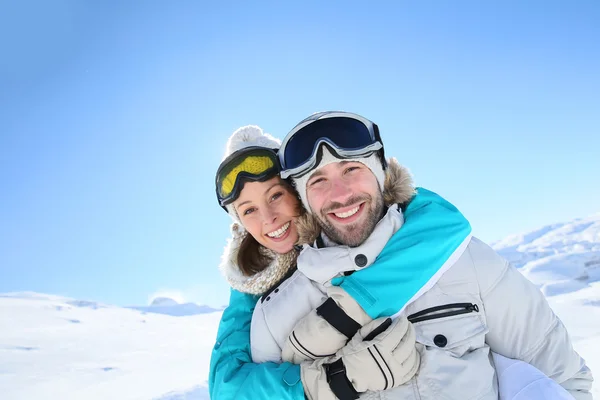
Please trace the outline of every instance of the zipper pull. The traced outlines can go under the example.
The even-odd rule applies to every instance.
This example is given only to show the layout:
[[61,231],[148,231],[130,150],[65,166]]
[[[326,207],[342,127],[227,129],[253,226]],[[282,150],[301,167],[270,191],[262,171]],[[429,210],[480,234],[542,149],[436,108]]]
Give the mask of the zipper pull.
[[468,311],[473,312],[479,312],[479,308],[477,304],[472,304],[467,307],[467,309]]

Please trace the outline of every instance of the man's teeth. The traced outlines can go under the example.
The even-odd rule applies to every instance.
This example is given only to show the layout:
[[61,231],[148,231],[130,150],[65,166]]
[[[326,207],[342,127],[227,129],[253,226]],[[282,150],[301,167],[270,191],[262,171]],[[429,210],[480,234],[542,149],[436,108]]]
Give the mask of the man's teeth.
[[360,208],[360,206],[358,206],[346,212],[340,213],[334,213],[335,216],[339,218],[347,218],[357,213]]
[[278,238],[282,236],[288,229],[290,226],[291,222],[289,222],[287,223],[277,230],[273,232],[267,233],[267,237],[268,236],[272,238]]

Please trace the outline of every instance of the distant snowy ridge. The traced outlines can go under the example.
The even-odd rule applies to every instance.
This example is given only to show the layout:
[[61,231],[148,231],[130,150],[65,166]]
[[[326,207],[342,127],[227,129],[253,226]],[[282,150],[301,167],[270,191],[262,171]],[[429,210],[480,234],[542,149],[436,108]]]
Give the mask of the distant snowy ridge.
[[172,306],[180,304],[179,302],[171,298],[167,297],[157,297],[151,302],[150,306]]
[[191,302],[185,303],[179,303],[173,299],[166,297],[156,297],[149,306],[134,306],[126,307],[146,313],[155,313],[179,317],[186,316],[210,313],[223,310],[223,308],[216,308],[204,305],[200,305]]
[[530,280],[538,286],[547,296],[551,296],[575,291],[588,287],[591,283],[600,281],[600,212],[585,218],[580,218],[570,222],[549,225],[526,233],[511,235],[500,241],[493,243],[492,246],[497,252],[510,261]]
[[588,251],[600,251],[600,212],[585,218],[579,218],[569,222],[548,225],[532,231],[524,233],[511,235],[499,241],[492,243],[493,248],[505,256],[518,253],[533,256],[536,252],[539,257],[553,254],[564,253],[580,253]]

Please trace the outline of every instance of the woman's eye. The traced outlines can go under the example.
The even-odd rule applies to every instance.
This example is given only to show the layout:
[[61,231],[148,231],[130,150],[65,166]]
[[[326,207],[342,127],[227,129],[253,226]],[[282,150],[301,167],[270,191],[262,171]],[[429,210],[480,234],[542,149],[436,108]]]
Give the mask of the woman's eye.
[[282,192],[278,192],[276,193],[271,197],[271,201],[272,201],[276,200],[282,196],[283,196],[283,193]]
[[243,215],[248,215],[252,213],[252,212],[256,210],[253,208],[248,208],[250,209],[246,209],[243,213]]
[[360,167],[356,166],[351,166],[353,167],[348,167],[345,172],[347,173],[360,169]]

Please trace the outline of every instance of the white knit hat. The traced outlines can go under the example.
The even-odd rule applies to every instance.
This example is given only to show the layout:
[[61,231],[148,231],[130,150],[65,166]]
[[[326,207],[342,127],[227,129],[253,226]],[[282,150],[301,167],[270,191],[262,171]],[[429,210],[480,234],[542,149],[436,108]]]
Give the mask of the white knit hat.
[[[282,142],[280,140],[263,131],[259,126],[253,125],[248,125],[239,128],[232,134],[227,143],[223,160],[235,152],[245,148],[255,146],[278,150]],[[232,204],[230,204],[225,206],[233,220],[243,226]]]
[[264,133],[260,127],[255,125],[248,125],[239,128],[232,134],[227,143],[223,160],[235,152],[248,147],[256,146],[274,149],[280,149],[281,141],[267,133]]
[[367,157],[353,158],[338,158],[330,152],[327,146],[322,146],[322,156],[320,162],[313,168],[311,172],[299,178],[291,178],[294,184],[304,207],[309,213],[312,212],[307,199],[306,188],[307,182],[316,170],[334,162],[348,161],[349,160],[362,163],[372,171],[378,182],[380,188],[383,192],[385,177],[385,173],[379,156],[375,153],[372,154]]

